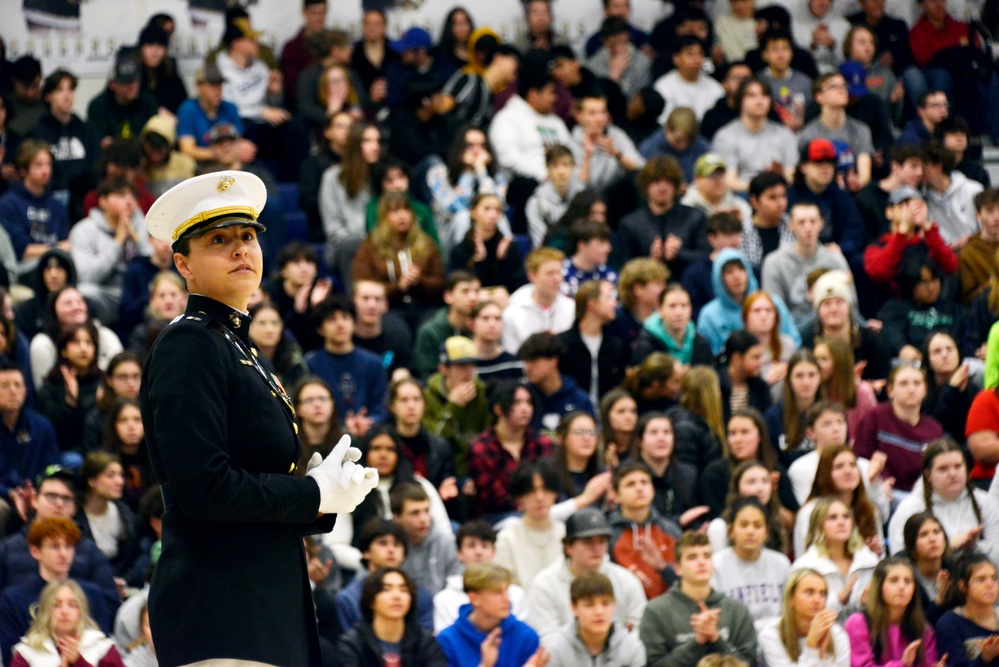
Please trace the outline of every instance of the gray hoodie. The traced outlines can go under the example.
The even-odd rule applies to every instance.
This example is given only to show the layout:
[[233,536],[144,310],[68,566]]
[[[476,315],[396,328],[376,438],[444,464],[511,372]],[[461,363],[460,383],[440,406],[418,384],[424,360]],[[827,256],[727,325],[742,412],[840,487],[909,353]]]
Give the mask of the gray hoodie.
[[704,657],[710,654],[730,654],[752,665],[756,663],[757,640],[752,618],[744,604],[713,589],[704,603],[710,609],[721,609],[718,622],[719,640],[711,644],[700,644],[695,641],[690,619],[692,615],[700,612],[699,604],[680,591],[680,585],[676,585],[665,594],[653,600],[646,606],[640,628],[640,637],[645,645],[649,667],[694,667]]
[[86,217],[75,224],[69,233],[70,251],[77,273],[78,283],[90,283],[106,287],[120,288],[126,266],[130,257],[138,255],[149,255],[148,237],[142,211],[137,208],[130,221],[139,242],[128,241],[123,246],[115,241],[115,234],[101,209],[95,206]]
[[577,624],[575,620],[563,627],[557,632],[547,636],[542,642],[549,654],[549,667],[613,667],[644,667],[646,663],[646,654],[644,646],[635,635],[617,630],[612,626],[605,649],[597,656],[591,655],[579,637]]

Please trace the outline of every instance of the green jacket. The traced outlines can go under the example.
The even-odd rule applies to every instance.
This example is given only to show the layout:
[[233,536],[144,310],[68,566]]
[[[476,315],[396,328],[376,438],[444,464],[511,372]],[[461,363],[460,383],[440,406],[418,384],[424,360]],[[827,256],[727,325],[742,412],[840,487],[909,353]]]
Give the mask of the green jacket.
[[999,385],[999,321],[991,327],[988,337],[986,349],[985,368],[984,389],[992,389]]
[[460,335],[471,338],[472,334],[466,330],[455,329],[449,322],[447,318],[449,308],[445,307],[440,309],[429,319],[422,323],[417,331],[413,351],[412,365],[418,377],[425,378],[436,372],[438,364],[441,345],[450,337]]
[[492,421],[486,394],[485,384],[478,378],[474,380],[477,392],[475,398],[463,407],[459,407],[448,400],[441,373],[435,373],[430,377],[424,390],[426,406],[422,424],[432,434],[442,437],[451,444],[454,460],[455,475],[461,477],[466,475],[469,450],[471,441],[488,428]]

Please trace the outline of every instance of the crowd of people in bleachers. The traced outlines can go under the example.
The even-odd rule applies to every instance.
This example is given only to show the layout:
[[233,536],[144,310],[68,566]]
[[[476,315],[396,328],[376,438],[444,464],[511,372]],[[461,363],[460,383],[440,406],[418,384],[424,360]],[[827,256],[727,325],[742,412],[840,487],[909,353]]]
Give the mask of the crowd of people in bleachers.
[[78,78],[67,68],[46,72],[31,55],[0,61],[0,540],[0,659],[7,665],[156,665],[145,604],[159,551],[163,501],[149,464],[138,401],[144,359],[159,333],[185,309],[188,292],[168,245],[147,235],[143,215],[159,194],[193,175],[242,169],[262,177],[269,191],[261,242],[269,275],[250,307],[250,338],[292,396],[302,448],[299,472],[348,432],[380,477],[379,488],[329,534],[304,540],[326,665],[529,666],[597,664],[626,666],[981,667],[999,664],[999,482],[999,328],[999,194],[981,160],[982,142],[999,138],[999,74],[976,47],[968,22],[999,33],[999,5],[921,0],[915,20],[886,15],[884,0],[860,0],[856,14],[825,0],[763,6],[753,0],[686,0],[647,33],[632,25],[628,0],[604,0],[601,28],[582,45],[556,32],[551,0],[525,0],[523,29],[511,43],[475,21],[473,5],[448,12],[437,42],[421,27],[390,38],[383,11],[365,10],[357,41],[335,29],[326,1],[303,0],[301,30],[277,51],[262,45],[246,8],[227,10],[224,33],[188,90],[169,51],[174,19],[158,13],[114,60],[106,87],[88,105],[85,121],[73,112]]

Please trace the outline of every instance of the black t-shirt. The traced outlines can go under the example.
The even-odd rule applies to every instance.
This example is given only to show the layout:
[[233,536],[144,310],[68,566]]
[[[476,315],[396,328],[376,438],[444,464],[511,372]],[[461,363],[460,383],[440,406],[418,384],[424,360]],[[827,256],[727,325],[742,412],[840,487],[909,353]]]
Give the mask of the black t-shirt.
[[756,228],[762,244],[764,258],[779,247],[781,239],[780,226],[772,228]]

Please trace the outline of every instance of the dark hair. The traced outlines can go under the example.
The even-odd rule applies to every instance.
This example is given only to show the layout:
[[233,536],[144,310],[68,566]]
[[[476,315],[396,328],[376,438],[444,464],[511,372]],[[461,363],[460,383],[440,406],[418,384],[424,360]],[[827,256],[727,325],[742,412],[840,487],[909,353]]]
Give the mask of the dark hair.
[[371,182],[372,196],[379,199],[384,193],[383,182],[388,176],[390,171],[395,170],[400,170],[405,175],[407,179],[410,179],[410,171],[408,165],[401,160],[389,154],[371,166]]
[[[686,48],[693,46],[701,48],[702,54],[706,53],[704,42],[694,35],[682,35],[675,38],[672,51],[672,55],[678,55]],[[693,16],[688,12],[683,15],[683,19],[690,19],[697,20],[698,17]]]
[[920,93],[917,99],[917,108],[926,108],[929,98],[938,94],[946,94],[944,90],[930,88]]
[[105,174],[109,165],[113,164],[126,168],[137,168],[141,166],[141,151],[138,142],[133,139],[115,139],[106,149],[103,158],[100,163],[100,173]]
[[612,488],[617,491],[622,480],[627,476],[636,472],[645,474],[652,480],[654,476],[650,468],[644,461],[637,459],[633,459],[622,462],[618,467],[614,469],[612,480]]
[[490,523],[482,520],[472,520],[461,525],[455,536],[456,546],[459,551],[462,548],[463,542],[466,538],[475,538],[488,543],[495,544],[497,537],[497,533]]
[[[848,451],[856,460],[857,456],[850,446],[845,443],[831,446],[823,450],[819,457],[817,469],[808,498],[809,501],[825,497],[838,497],[840,491],[834,487],[831,474],[835,458]],[[849,507],[853,515],[856,528],[859,534],[866,539],[878,536],[878,525],[879,519],[876,509],[868,497],[863,479],[861,479],[853,493]]]
[[601,222],[585,219],[579,219],[572,223],[569,229],[568,238],[568,243],[569,253],[575,253],[579,243],[586,243],[596,239],[610,241],[611,239],[611,230],[607,225]]
[[458,44],[453,34],[453,25],[456,14],[461,13],[465,14],[469,24],[469,35],[475,32],[475,23],[470,13],[463,6],[456,6],[449,11],[445,17],[441,31],[441,36],[437,46],[438,53],[442,56],[449,56],[453,58],[455,50]]
[[450,272],[447,276],[447,280],[444,289],[445,292],[452,292],[460,283],[473,282],[481,283],[480,278],[471,271],[464,269],[458,269]]
[[80,331],[86,331],[94,344],[94,353],[93,358],[85,373],[79,377],[93,377],[101,374],[98,365],[99,349],[99,335],[96,327],[92,321],[85,322],[71,325],[60,333],[56,340],[56,347],[57,361],[46,377],[46,381],[57,386],[64,386],[64,380],[60,368],[68,362],[62,358],[62,354]]
[[[297,409],[301,401],[301,395],[305,388],[312,386],[320,387],[329,394],[333,405],[328,431],[322,443],[315,445],[308,443],[300,435],[301,451],[298,474],[305,474],[308,462],[313,453],[319,453],[324,457],[330,453],[344,433],[341,423],[336,399],[333,390],[325,380],[316,376],[306,376],[298,381],[291,390],[290,395],[293,404]],[[290,352],[293,348],[289,345],[290,340],[283,334],[275,353],[275,359],[280,358],[284,354],[282,350],[287,347]],[[255,313],[255,310],[251,310],[251,315]],[[258,308],[263,307],[262,303]]]
[[[882,592],[889,568],[901,566],[909,569],[917,588],[920,584],[916,580],[914,567],[906,558],[894,556],[880,561],[875,568],[871,583],[866,605],[865,614],[871,640],[871,647],[876,661],[883,661],[883,652],[888,643],[888,633],[889,623]],[[903,642],[907,644],[917,640],[922,640],[927,623],[918,594],[914,589],[912,597],[904,611],[900,625]],[[915,664],[922,664],[924,653],[924,647],[920,646],[917,652]]]
[[777,28],[769,28],[765,30],[759,41],[759,48],[761,52],[766,49],[770,42],[779,41],[786,41],[789,45],[793,47],[794,40],[789,29],[782,27]]
[[405,531],[400,524],[394,521],[378,517],[367,521],[360,530],[360,537],[358,545],[358,549],[362,554],[370,549],[372,543],[376,540],[382,537],[389,536],[394,537],[398,543],[402,545],[405,553],[408,547]]
[[529,396],[532,405],[536,410],[537,402],[534,393],[525,385],[522,382],[514,380],[501,380],[490,387],[488,394],[488,400],[491,408],[499,407],[500,411],[503,415],[508,415],[514,404],[517,391],[522,390],[526,391]]
[[731,333],[726,340],[722,351],[719,357],[720,361],[723,365],[727,365],[735,354],[739,354],[743,355],[753,347],[761,344],[758,338],[742,328]]
[[[760,411],[752,407],[747,407],[741,409],[733,410],[726,423],[726,428],[734,419],[741,418],[750,420],[759,434],[759,442],[755,459],[773,471],[777,464],[777,458],[764,417]],[[723,456],[730,461],[730,466],[739,463],[732,459],[726,441],[723,445]]]
[[959,116],[949,116],[938,124],[934,130],[933,138],[942,141],[945,135],[950,134],[959,133],[963,134],[968,138],[971,134],[971,130],[967,121],[963,118]]
[[104,178],[98,185],[96,192],[99,198],[108,196],[112,194],[122,194],[128,191],[138,200],[139,192],[137,186],[132,182],[120,177]]
[[538,91],[553,83],[553,80],[547,69],[524,67],[520,68],[518,80],[518,94],[526,100],[528,95],[532,91]]
[[763,95],[769,98],[772,105],[772,92],[767,84],[755,76],[751,76],[743,81],[739,86],[734,97],[734,104],[737,112],[741,114],[743,100],[750,86],[755,85],[759,86]]
[[924,152],[921,146],[917,144],[897,144],[890,149],[889,154],[889,162],[894,163],[901,164],[910,159],[924,160]]
[[598,572],[585,575],[574,578],[570,586],[570,600],[573,605],[582,600],[597,597],[608,597],[615,600],[614,588],[611,581],[607,576]]
[[[470,131],[477,131],[482,133],[485,138],[485,149],[491,156],[495,155],[489,141],[488,135],[483,128],[468,124],[459,128],[455,133],[448,150],[447,163],[448,179],[451,184],[457,185],[466,168],[463,159],[464,153],[467,148],[466,134]],[[490,160],[486,167],[487,173],[491,176],[495,174],[496,170],[495,160]]]
[[926,522],[932,521],[938,525],[944,536],[945,551],[942,558],[944,562],[948,561],[951,555],[951,551],[946,529],[938,518],[933,515],[931,511],[928,510],[911,515],[906,521],[903,527],[903,537],[905,552],[907,556],[913,563],[917,563],[917,551],[916,544],[918,540],[919,533]]
[[782,553],[787,551],[789,542],[787,529],[780,515],[781,505],[777,488],[772,489],[770,501],[766,504],[761,503],[755,496],[742,496],[739,492],[739,486],[744,475],[749,471],[755,468],[761,468],[767,471],[768,475],[773,473],[773,467],[754,459],[741,462],[732,469],[722,517],[728,526],[732,525],[738,512],[747,505],[757,506],[763,511],[769,534],[765,546]]
[[781,186],[787,188],[788,184],[783,175],[770,172],[762,172],[756,176],[750,181],[748,191],[750,198],[755,197],[760,197],[767,190],[774,187]]
[[[565,443],[573,423],[582,418],[589,419],[596,428],[597,422],[593,415],[586,411],[580,410],[575,410],[563,416],[556,430],[559,442],[552,454],[551,462],[558,477],[563,496],[574,497],[583,491],[577,487],[573,479],[573,472],[569,470],[567,451]],[[583,474],[587,480],[602,472],[603,466],[601,449],[598,445],[588,459]]]
[[[604,202],[603,196],[597,191],[589,187],[577,193],[570,201],[564,213],[548,231],[544,239],[543,246],[553,246],[554,240],[566,233],[576,221],[589,218],[591,209],[595,203]],[[574,252],[574,247],[569,249]]]
[[[967,599],[966,589],[974,572],[979,566],[987,564],[995,570],[996,566],[985,553],[970,552],[962,555],[955,564],[948,589],[941,607],[945,609],[953,609],[966,603]],[[961,591],[961,584],[965,585],[965,591]]]
[[974,495],[975,487],[973,481],[969,475],[963,449],[949,437],[944,437],[935,439],[927,443],[922,454],[921,463],[923,486],[923,498],[926,509],[932,512],[933,508],[932,497],[933,490],[929,480],[929,476],[936,458],[941,455],[951,453],[957,453],[961,455],[961,461],[965,465],[966,485],[969,500],[978,524],[983,524],[982,511]]
[[899,295],[905,300],[913,300],[916,287],[923,281],[922,272],[924,268],[930,271],[931,279],[942,280],[943,276],[942,272],[938,265],[927,256],[909,256],[902,260],[897,270],[896,278]]
[[296,240],[290,242],[280,249],[276,258],[275,265],[279,271],[285,267],[289,263],[302,260],[318,265],[318,254],[313,246],[305,242]]
[[370,129],[374,129],[379,132],[379,137],[381,141],[381,133],[376,124],[361,120],[353,123],[348,133],[344,148],[339,177],[339,181],[349,198],[356,198],[364,188],[371,188],[371,178],[372,166],[365,161],[361,149],[364,133]]
[[78,79],[73,73],[61,68],[59,68],[49,74],[45,79],[43,83],[41,95],[43,99],[56,90],[61,84],[63,80],[69,80],[72,89],[76,89],[78,85]]
[[114,399],[118,398],[113,388],[110,384],[110,381],[119,366],[128,363],[133,363],[137,365],[141,371],[143,367],[142,359],[139,355],[129,350],[125,350],[112,357],[107,366],[102,376],[102,394],[97,404],[101,412],[107,413],[110,409]]
[[525,361],[540,359],[560,358],[566,354],[567,350],[564,342],[556,334],[546,331],[530,335],[518,349],[518,358]]
[[[818,365],[811,350],[807,348],[801,348],[792,354],[787,363],[787,373],[783,388],[783,415],[782,420],[786,446],[786,450],[790,452],[796,450],[803,441],[805,433],[805,426],[803,417],[798,411],[796,404],[796,397],[792,388],[790,378],[792,371],[800,364],[811,364],[818,369]],[[813,401],[818,398],[821,390],[821,383],[819,381]]]
[[661,155],[648,160],[636,176],[636,185],[643,195],[651,184],[661,180],[667,180],[678,190],[682,187],[684,180],[682,168],[674,157]]
[[627,22],[622,18],[615,16],[609,16],[604,19],[601,25],[599,32],[601,39],[605,39],[620,34],[630,34],[630,28]]
[[945,147],[941,139],[933,139],[924,145],[923,150],[923,158],[926,163],[940,165],[943,171],[948,174],[956,169],[957,163],[955,154]]
[[561,159],[568,158],[575,164],[575,157],[572,152],[567,146],[560,144],[555,144],[545,149],[545,164],[549,167]]
[[710,547],[710,542],[708,536],[704,533],[697,531],[686,530],[681,536],[674,549],[677,563],[681,562],[683,552],[690,548],[697,547]]
[[378,594],[382,592],[385,577],[391,573],[399,574],[403,578],[410,595],[410,604],[405,617],[405,624],[411,624],[417,622],[417,608],[418,590],[416,585],[408,575],[401,569],[397,567],[387,567],[379,569],[367,577],[363,584],[359,604],[361,613],[365,622],[369,624],[373,623],[374,617],[373,605]]
[[[102,448],[107,451],[111,452],[120,456],[122,452],[122,442],[117,431],[117,421],[121,413],[128,407],[133,407],[141,411],[141,407],[137,399],[121,397],[114,401],[108,413],[102,441]],[[145,437],[138,445],[140,456],[148,456],[145,453]]]
[[711,215],[707,220],[705,229],[708,235],[741,233],[742,229],[742,223],[736,216],[729,212],[721,212]]
[[515,469],[510,478],[509,489],[510,496],[515,499],[532,493],[534,489],[534,477],[539,476],[545,489],[557,494],[558,490],[558,479],[550,465],[538,462],[526,462],[521,464]]
[[345,296],[333,294],[327,297],[315,307],[313,317],[317,325],[321,325],[326,319],[338,313],[344,313],[350,316],[352,320],[356,320],[356,309],[352,301]]
[[430,499],[422,485],[418,482],[412,481],[395,486],[390,492],[390,507],[393,515],[401,515],[404,510],[406,501],[417,502],[429,502]]

